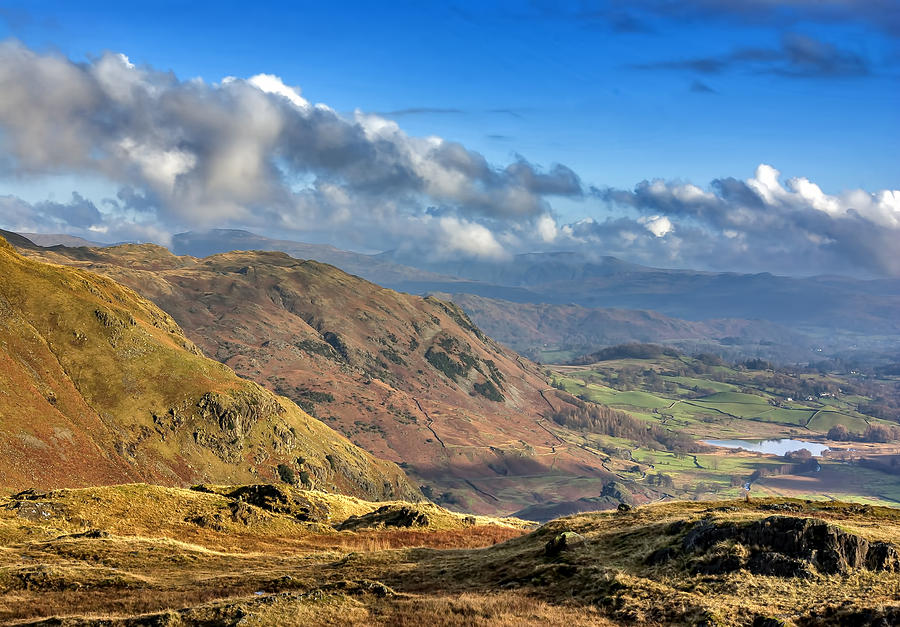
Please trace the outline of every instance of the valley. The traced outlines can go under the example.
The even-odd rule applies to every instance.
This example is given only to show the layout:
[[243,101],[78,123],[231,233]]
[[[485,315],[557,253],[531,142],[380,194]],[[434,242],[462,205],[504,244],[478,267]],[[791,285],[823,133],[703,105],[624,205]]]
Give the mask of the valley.
[[[400,464],[427,498],[456,510],[546,520],[569,513],[670,499],[736,498],[748,482],[754,492],[888,504],[900,501],[892,460],[899,457],[896,419],[885,420],[858,411],[886,395],[896,406],[898,383],[895,375],[859,376],[774,371],[758,357],[737,367],[708,352],[692,358],[668,346],[626,345],[579,358],[580,365],[536,365],[489,338],[458,306],[433,297],[421,298],[385,289],[321,263],[298,260],[278,252],[231,252],[200,259],[174,255],[161,247],[128,245],[100,248],[36,247],[24,241],[18,249],[31,257],[99,272],[135,289],[171,313],[191,341],[242,376],[287,397],[367,451]],[[813,462],[710,446],[708,440],[763,440],[784,438],[823,443],[831,450]],[[847,430],[845,442],[828,440],[829,431],[838,424]],[[885,430],[880,442],[860,442],[872,428]],[[648,440],[639,429],[656,429]]]
[[[665,347],[629,345],[602,351],[593,357],[608,357],[582,366],[549,366],[555,387],[584,400],[618,409],[649,426],[665,427],[686,435],[702,446],[702,450],[665,451],[657,447],[638,446],[606,434],[586,433],[583,438],[610,454],[610,466],[623,476],[664,474],[670,493],[680,498],[732,498],[742,494],[746,485],[751,483],[751,493],[817,499],[840,499],[894,505],[900,503],[900,482],[894,470],[900,457],[900,429],[896,420],[885,420],[860,412],[860,408],[872,412],[873,396],[887,395],[897,399],[898,383],[896,376],[852,377],[776,370],[758,360],[736,367],[708,354],[691,358]],[[824,448],[829,449],[815,457],[753,452],[751,442],[743,449],[704,445],[711,440],[742,440],[757,441],[792,439],[800,442],[787,450]]]

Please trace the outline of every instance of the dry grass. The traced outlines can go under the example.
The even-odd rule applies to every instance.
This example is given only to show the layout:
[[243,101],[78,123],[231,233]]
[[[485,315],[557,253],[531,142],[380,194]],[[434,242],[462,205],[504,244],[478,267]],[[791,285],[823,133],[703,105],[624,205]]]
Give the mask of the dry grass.
[[[745,570],[713,576],[692,573],[682,559],[648,566],[646,555],[674,541],[664,530],[675,521],[750,521],[771,515],[770,505],[786,503],[802,509],[792,515],[819,517],[871,540],[900,541],[900,510],[848,504],[777,500],[717,503],[665,503],[621,513],[584,514],[554,521],[525,536],[523,530],[493,525],[466,526],[454,529],[377,529],[341,533],[275,515],[215,532],[188,521],[192,514],[228,501],[220,495],[146,486],[61,491],[58,500],[74,507],[37,521],[20,518],[13,509],[0,510],[0,622],[31,621],[56,615],[69,617],[66,624],[90,624],[102,618],[117,624],[148,624],[168,614],[171,624],[189,624],[324,625],[497,625],[666,624],[749,625],[761,615],[804,624],[812,615],[895,607],[900,613],[900,576],[861,569],[838,575],[818,574],[808,579],[754,575]],[[586,540],[586,545],[553,558],[544,554],[545,543],[561,531],[579,532]],[[73,537],[88,521],[93,529],[115,530],[108,537]],[[835,615],[823,624],[841,624],[848,617]],[[130,500],[132,508],[114,507]]]

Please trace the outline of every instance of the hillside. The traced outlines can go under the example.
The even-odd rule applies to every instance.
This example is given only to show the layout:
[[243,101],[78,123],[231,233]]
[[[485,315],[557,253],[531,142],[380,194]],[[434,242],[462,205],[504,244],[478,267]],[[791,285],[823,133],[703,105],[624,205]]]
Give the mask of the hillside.
[[[900,283],[897,279],[865,280],[834,276],[799,277],[655,268],[633,264],[614,257],[562,252],[519,254],[509,261],[456,261],[434,262],[393,252],[371,255],[349,252],[327,246],[272,239],[244,231],[217,230],[205,233],[186,233],[175,236],[172,247],[177,253],[201,256],[238,249],[279,250],[296,257],[317,259],[389,288],[412,293],[441,293],[476,296],[538,306],[561,305],[552,314],[563,330],[605,335],[596,325],[584,325],[593,316],[607,317],[615,336],[600,344],[634,341],[660,341],[670,339],[676,327],[690,329],[682,348],[715,348],[722,355],[759,356],[784,362],[805,361],[829,354],[870,350],[881,353],[900,350],[900,326],[896,312],[900,306]],[[496,330],[487,332],[505,343],[519,335],[497,333],[510,317],[504,308],[496,318],[489,317],[490,309],[482,304],[466,312],[473,316],[479,312],[477,324]],[[572,304],[606,313],[587,313],[566,310]],[[737,343],[719,343],[716,338],[737,339]],[[694,333],[709,333],[694,344]],[[516,344],[516,350],[527,350],[528,346]],[[760,340],[774,344],[760,347]],[[631,311],[614,313],[610,309]]]
[[583,514],[555,520],[530,532],[522,521],[464,517],[431,505],[368,502],[303,490],[266,491],[268,486],[198,486],[193,491],[129,484],[114,487],[15,494],[0,501],[0,622],[21,624],[62,625],[364,625],[714,625],[767,626],[892,625],[900,619],[897,584],[900,561],[900,510],[832,502],[817,503],[795,499],[759,499],[706,503],[666,503],[615,512]]
[[633,342],[665,342],[688,352],[712,351],[721,355],[758,356],[783,362],[809,360],[814,339],[776,324],[760,320],[734,319],[714,319],[695,321],[669,317],[654,311],[604,308],[588,308],[572,304],[521,303],[466,294],[440,295],[463,308],[476,324],[492,337],[530,358],[553,363],[590,352],[600,347]]
[[[561,399],[546,400],[547,378],[536,366],[484,335],[457,306],[432,298],[422,298],[385,289],[319,262],[298,260],[278,252],[233,252],[200,259],[176,255],[154,245],[127,245],[96,249],[35,249],[25,252],[62,263],[81,265],[130,286],[171,314],[199,347],[240,374],[290,398],[373,454],[397,462],[425,487],[426,495],[455,508],[486,513],[508,513],[545,500],[548,493],[572,499],[597,496],[612,476],[604,466],[605,456],[572,443],[544,420],[544,415],[567,402]],[[637,489],[637,500],[657,498],[654,489]]]
[[338,267],[348,273],[356,275],[384,286],[397,286],[411,284],[422,281],[443,281],[456,282],[455,278],[400,264],[380,256],[346,251],[333,246],[267,238],[247,231],[232,229],[214,229],[207,231],[193,231],[175,234],[172,238],[171,250],[176,254],[203,257],[239,250],[279,251],[301,259],[312,259]]
[[46,488],[144,481],[176,486],[198,481],[241,482],[279,479],[278,466],[307,486],[371,498],[416,498],[418,494],[395,465],[373,458],[287,400],[235,375],[228,367],[204,357],[169,315],[131,290],[95,273],[25,259],[0,237],[0,411],[4,428],[0,432],[0,485],[11,488],[35,486]]

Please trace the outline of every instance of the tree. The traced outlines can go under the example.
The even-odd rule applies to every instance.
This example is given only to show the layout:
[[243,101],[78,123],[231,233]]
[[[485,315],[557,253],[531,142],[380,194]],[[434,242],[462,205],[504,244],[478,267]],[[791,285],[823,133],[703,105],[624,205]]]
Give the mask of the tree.
[[848,441],[851,439],[849,430],[842,424],[836,424],[827,432],[826,437],[831,440],[838,441]]

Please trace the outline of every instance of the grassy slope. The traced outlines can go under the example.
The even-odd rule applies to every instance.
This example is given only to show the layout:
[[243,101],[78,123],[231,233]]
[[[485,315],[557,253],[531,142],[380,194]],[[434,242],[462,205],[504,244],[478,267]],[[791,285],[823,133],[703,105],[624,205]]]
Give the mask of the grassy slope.
[[[664,624],[749,625],[762,616],[792,624],[846,624],[848,617],[900,611],[896,573],[857,568],[829,576],[814,569],[808,578],[758,575],[744,570],[710,576],[693,572],[690,554],[653,565],[645,560],[657,548],[681,545],[682,536],[697,522],[744,523],[772,516],[772,507],[791,510],[786,515],[821,519],[871,542],[900,542],[900,509],[765,499],[719,503],[670,503],[641,507],[630,512],[583,514],[553,521],[531,533],[487,519],[474,524],[432,507],[433,523],[418,527],[336,532],[330,525],[302,523],[292,517],[246,506],[253,515],[239,520],[230,516],[235,501],[216,494],[134,484],[99,489],[65,490],[26,501],[4,501],[0,516],[0,621],[63,616],[67,625],[83,625],[105,617],[112,624],[231,624],[280,625],[335,624],[549,625]],[[334,521],[381,504],[297,491],[295,497],[314,496],[335,513]],[[587,542],[555,556],[545,554],[545,544],[562,532],[579,533]],[[217,529],[197,522],[218,513],[223,522]],[[712,553],[745,550],[729,544],[715,547]],[[49,514],[33,516],[35,503]],[[125,622],[141,612],[151,615]]]
[[91,272],[35,262],[22,257],[0,238],[0,341],[5,349],[0,357],[0,395],[2,484],[9,487],[36,485],[45,487],[111,483],[139,479],[175,485],[198,480],[251,481],[257,476],[272,477],[276,463],[285,463],[306,471],[314,485],[369,497],[416,495],[401,471],[392,464],[374,459],[285,399],[274,396],[256,384],[238,378],[228,367],[203,357],[170,316],[129,289]]

